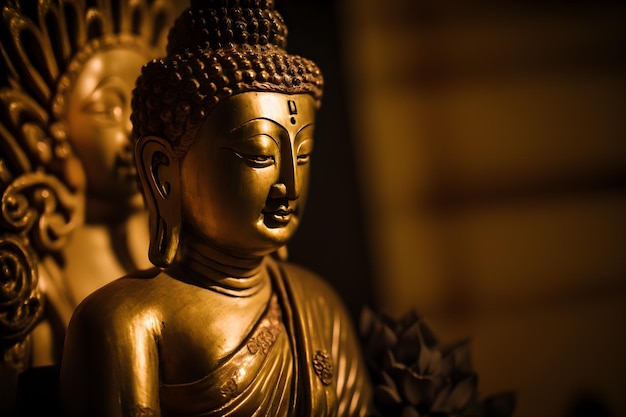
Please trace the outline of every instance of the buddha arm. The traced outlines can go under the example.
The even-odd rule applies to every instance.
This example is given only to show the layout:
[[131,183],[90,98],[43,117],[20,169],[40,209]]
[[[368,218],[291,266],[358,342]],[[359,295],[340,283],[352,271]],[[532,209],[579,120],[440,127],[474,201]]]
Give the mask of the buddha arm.
[[138,313],[128,306],[108,308],[109,306],[88,299],[75,313],[70,324],[66,338],[61,371],[60,388],[61,408],[68,417],[104,416],[109,417],[160,416],[158,396],[159,384],[158,340],[160,332],[160,319],[150,309]]

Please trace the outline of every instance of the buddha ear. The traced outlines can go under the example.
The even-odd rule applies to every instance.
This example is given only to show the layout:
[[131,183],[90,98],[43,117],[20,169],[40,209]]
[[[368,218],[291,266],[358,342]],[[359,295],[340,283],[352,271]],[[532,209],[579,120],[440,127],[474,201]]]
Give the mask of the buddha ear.
[[149,258],[154,265],[161,267],[168,267],[174,259],[178,248],[181,227],[180,160],[174,153],[170,143],[165,139],[154,136],[146,136],[140,138],[137,143],[135,156],[139,175],[150,216],[150,235]]

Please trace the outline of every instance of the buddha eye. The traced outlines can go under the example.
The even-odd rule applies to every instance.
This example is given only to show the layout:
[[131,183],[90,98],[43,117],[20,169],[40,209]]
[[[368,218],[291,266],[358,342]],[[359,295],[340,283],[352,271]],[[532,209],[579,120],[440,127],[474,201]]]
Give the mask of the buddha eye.
[[92,101],[92,102],[83,107],[83,111],[99,118],[103,121],[113,123],[122,120],[122,113],[123,113],[121,104],[109,103],[104,102],[100,101]]
[[231,152],[249,166],[255,168],[263,168],[275,165],[279,150],[275,141],[270,136],[263,134],[258,134],[244,140],[236,141],[222,148]]
[[309,163],[311,155],[307,153],[307,154],[298,155],[297,157],[297,161],[298,165],[303,165]]
[[255,168],[264,168],[275,164],[275,160],[274,156],[268,155],[253,155],[241,153],[233,150],[229,149],[238,157],[243,160],[249,165]]
[[275,161],[273,156],[259,155],[245,155],[244,157],[259,167],[264,167],[268,166],[273,165]]
[[93,116],[103,123],[118,123],[122,121],[123,113],[123,99],[118,92],[103,88],[93,95],[91,100],[86,103],[82,108],[83,111]]
[[121,106],[117,106],[109,107],[102,105],[96,105],[92,106],[88,106],[85,110],[89,113],[99,118],[104,122],[113,123],[121,121],[122,115],[122,110]]
[[297,161],[298,165],[302,165],[306,164],[310,162],[310,158],[313,151],[313,140],[309,139],[304,139],[298,147],[298,152]]

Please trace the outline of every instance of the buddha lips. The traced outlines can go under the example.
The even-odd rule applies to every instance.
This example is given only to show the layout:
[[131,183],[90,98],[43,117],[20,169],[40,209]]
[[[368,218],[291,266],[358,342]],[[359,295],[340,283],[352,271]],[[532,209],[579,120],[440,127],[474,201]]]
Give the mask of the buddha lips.
[[291,219],[291,215],[295,211],[286,205],[280,204],[277,208],[273,209],[263,209],[262,212],[267,220],[268,218],[281,225],[287,225]]

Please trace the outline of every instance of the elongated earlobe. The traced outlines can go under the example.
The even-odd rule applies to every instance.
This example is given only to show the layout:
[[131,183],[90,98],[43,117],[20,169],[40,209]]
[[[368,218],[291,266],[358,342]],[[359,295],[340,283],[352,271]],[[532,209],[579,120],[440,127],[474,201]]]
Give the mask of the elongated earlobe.
[[161,267],[167,267],[173,262],[178,248],[181,225],[181,209],[179,160],[175,155],[168,140],[153,136],[139,138],[136,149],[136,159],[138,171],[150,216],[150,235],[149,258],[154,265]]

